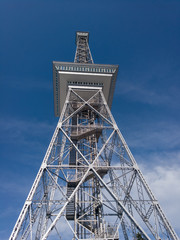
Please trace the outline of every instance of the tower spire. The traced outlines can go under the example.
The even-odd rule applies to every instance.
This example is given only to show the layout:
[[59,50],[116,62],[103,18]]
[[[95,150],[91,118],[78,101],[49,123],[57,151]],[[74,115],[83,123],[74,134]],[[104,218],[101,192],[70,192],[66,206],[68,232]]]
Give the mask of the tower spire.
[[77,46],[75,56],[74,62],[77,63],[92,63],[93,65],[93,61],[89,46],[88,41],[89,43],[89,33],[87,32],[78,32],[80,31],[76,32],[76,44]]

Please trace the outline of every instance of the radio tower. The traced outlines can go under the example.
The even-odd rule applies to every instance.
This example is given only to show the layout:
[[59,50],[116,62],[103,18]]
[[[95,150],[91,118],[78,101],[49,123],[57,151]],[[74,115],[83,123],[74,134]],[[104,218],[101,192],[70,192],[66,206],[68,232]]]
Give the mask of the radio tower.
[[94,64],[88,44],[89,36],[88,32],[76,32],[76,42],[77,46],[74,63],[53,62],[54,105],[55,115],[60,118],[41,166],[10,237],[10,240],[19,239],[39,240],[52,239],[75,240],[81,239],[117,240],[122,239],[129,240],[134,239],[179,240],[177,236],[164,214],[157,200],[154,196],[144,178],[117,125],[110,111],[118,69],[117,65],[106,65]]

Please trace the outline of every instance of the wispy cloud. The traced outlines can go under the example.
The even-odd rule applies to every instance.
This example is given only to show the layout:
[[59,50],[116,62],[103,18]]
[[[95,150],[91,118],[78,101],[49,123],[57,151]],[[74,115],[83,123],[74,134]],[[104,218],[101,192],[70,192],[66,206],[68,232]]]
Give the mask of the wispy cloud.
[[[5,196],[8,192],[8,195],[12,195],[12,196],[17,194],[18,195],[23,195],[29,190],[29,180],[27,176],[23,176],[19,174],[14,174],[12,171],[10,174],[10,171],[8,176],[11,176],[11,178],[3,176],[0,179],[0,190],[1,194]],[[16,180],[15,178],[16,175]],[[7,172],[6,173],[7,175]]]
[[150,104],[157,105],[161,104],[173,107],[173,108],[177,106],[179,107],[179,96],[177,87],[170,86],[168,87],[168,91],[162,91],[162,89],[158,88],[153,88],[153,86],[150,87],[149,84],[136,81],[137,82],[133,82],[125,80],[119,81],[117,84],[116,89],[116,94],[121,95],[121,96],[131,100],[134,101]]
[[53,134],[54,130],[56,124],[53,125],[47,122],[43,122],[36,120],[29,120],[13,118],[0,118],[0,142],[2,147],[1,150],[1,159],[4,163],[4,171],[7,171],[9,163],[11,167],[17,168],[18,164],[20,164],[19,168],[27,166],[31,166],[31,169],[35,167],[39,167],[47,148]]
[[31,90],[29,91],[36,90],[40,90],[52,92],[53,87],[52,80],[53,79],[41,79],[36,77],[38,76],[32,77],[29,76],[29,75],[25,77],[24,75],[22,78],[22,76],[6,75],[5,76],[1,76],[1,85],[6,87],[20,90]]
[[33,138],[33,143],[36,137],[38,139],[40,138],[46,135],[46,136],[51,132],[53,132],[54,127],[53,125],[48,123],[49,122],[38,122],[40,121],[30,119],[28,122],[28,120],[13,118],[0,118],[0,130],[1,132],[0,137],[0,141],[3,143],[8,142],[9,144],[13,143],[24,144],[22,145],[28,144],[31,140],[32,136]]
[[[164,121],[154,122],[153,120],[139,123],[134,123],[134,125],[130,127],[130,131],[126,131],[126,129],[124,129],[124,131],[127,135],[129,145],[134,148],[144,150],[144,149],[153,150],[168,150],[168,151],[172,150],[176,148],[180,150],[179,148],[180,144],[180,125],[175,122],[171,121]],[[129,129],[129,126],[127,126],[127,129]]]
[[125,81],[118,82],[117,89],[119,89],[119,91],[115,91],[119,94],[134,101],[136,101],[151,104],[162,104],[167,102],[170,103],[171,98],[170,94],[168,95],[163,95],[162,93],[160,94],[157,89],[150,89],[144,85],[144,86],[139,83],[136,82],[136,83],[131,82],[131,83],[125,80]]
[[165,214],[175,230],[179,236],[180,234],[179,218],[180,208],[180,146],[180,127],[178,122],[172,120],[170,121],[166,120],[160,121],[155,122],[155,120],[151,119],[148,121],[134,121],[132,125],[126,127],[123,131],[126,140],[135,157],[137,162],[145,177],[152,191],[157,199],[160,203]]
[[0,188],[1,204],[1,208],[0,221],[2,226],[1,227],[2,230],[0,232],[1,239],[8,239],[15,223],[20,213],[22,207],[29,191],[32,184],[32,179],[26,174],[21,173],[17,173],[14,171],[7,169],[4,167],[3,171],[0,176]]
[[148,183],[149,183],[151,189],[155,195],[155,196],[159,202],[165,214],[175,230],[176,230],[177,234],[180,234],[180,227],[179,223],[180,219],[179,215],[180,211],[180,166],[174,165],[173,166],[161,165],[154,166],[153,168],[149,168],[149,165],[144,164],[140,166]]
[[120,75],[116,84],[116,89],[115,94],[120,95],[130,100],[150,104],[157,105],[162,104],[174,108],[179,107],[179,103],[180,99],[179,95],[180,87],[179,81],[180,77],[180,71],[178,63],[174,62],[169,64],[165,62],[161,62],[161,64],[154,59],[153,64],[151,61],[149,68],[145,69],[138,69],[138,65],[135,73],[131,72]]

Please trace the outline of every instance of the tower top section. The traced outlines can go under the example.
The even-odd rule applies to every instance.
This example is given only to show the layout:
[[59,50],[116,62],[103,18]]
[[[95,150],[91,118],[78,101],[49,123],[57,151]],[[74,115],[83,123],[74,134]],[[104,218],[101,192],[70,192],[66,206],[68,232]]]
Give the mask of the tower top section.
[[86,39],[89,44],[89,32],[87,32],[77,31],[76,34],[76,46],[78,43],[79,39],[86,38]]
[[76,44],[77,46],[75,56],[74,62],[77,63],[93,63],[93,61],[89,46],[89,33],[87,32],[76,32]]
[[81,88],[81,93],[83,88],[84,88],[87,93],[87,89],[92,90],[93,87],[97,89],[97,88],[101,88],[103,92],[108,105],[111,107],[112,103],[113,95],[115,87],[116,79],[118,71],[118,65],[112,65],[94,64],[90,50],[88,42],[89,42],[89,32],[76,32],[76,52],[75,56],[74,63],[66,62],[61,62],[53,61],[53,78],[54,100],[54,106],[55,116],[59,117],[61,113],[66,97],[67,92],[69,86],[73,86],[73,88]]

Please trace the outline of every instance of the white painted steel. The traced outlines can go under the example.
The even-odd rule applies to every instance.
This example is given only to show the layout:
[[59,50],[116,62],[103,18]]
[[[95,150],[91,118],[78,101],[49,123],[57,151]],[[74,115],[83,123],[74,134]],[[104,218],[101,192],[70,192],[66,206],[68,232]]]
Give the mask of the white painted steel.
[[[109,106],[103,93],[103,87],[68,85],[66,97],[60,118],[40,168],[24,205],[9,239],[14,240],[26,239],[29,240],[64,239],[68,239],[65,226],[70,230],[71,238],[74,240],[96,239],[103,240],[114,240],[125,239],[123,240],[137,239],[137,234],[141,235],[142,239],[171,240],[177,240],[179,239],[166,217],[149,187],[117,125],[111,113]],[[77,46],[75,58],[75,62],[80,63],[90,63],[94,66],[88,43],[89,34],[86,32],[77,32],[76,42]],[[70,76],[81,75],[87,78],[92,75],[98,77],[113,77],[113,74],[93,73],[79,73],[64,71],[63,74]],[[110,102],[112,102],[112,92],[110,92]],[[114,90],[114,85],[110,87]]]

